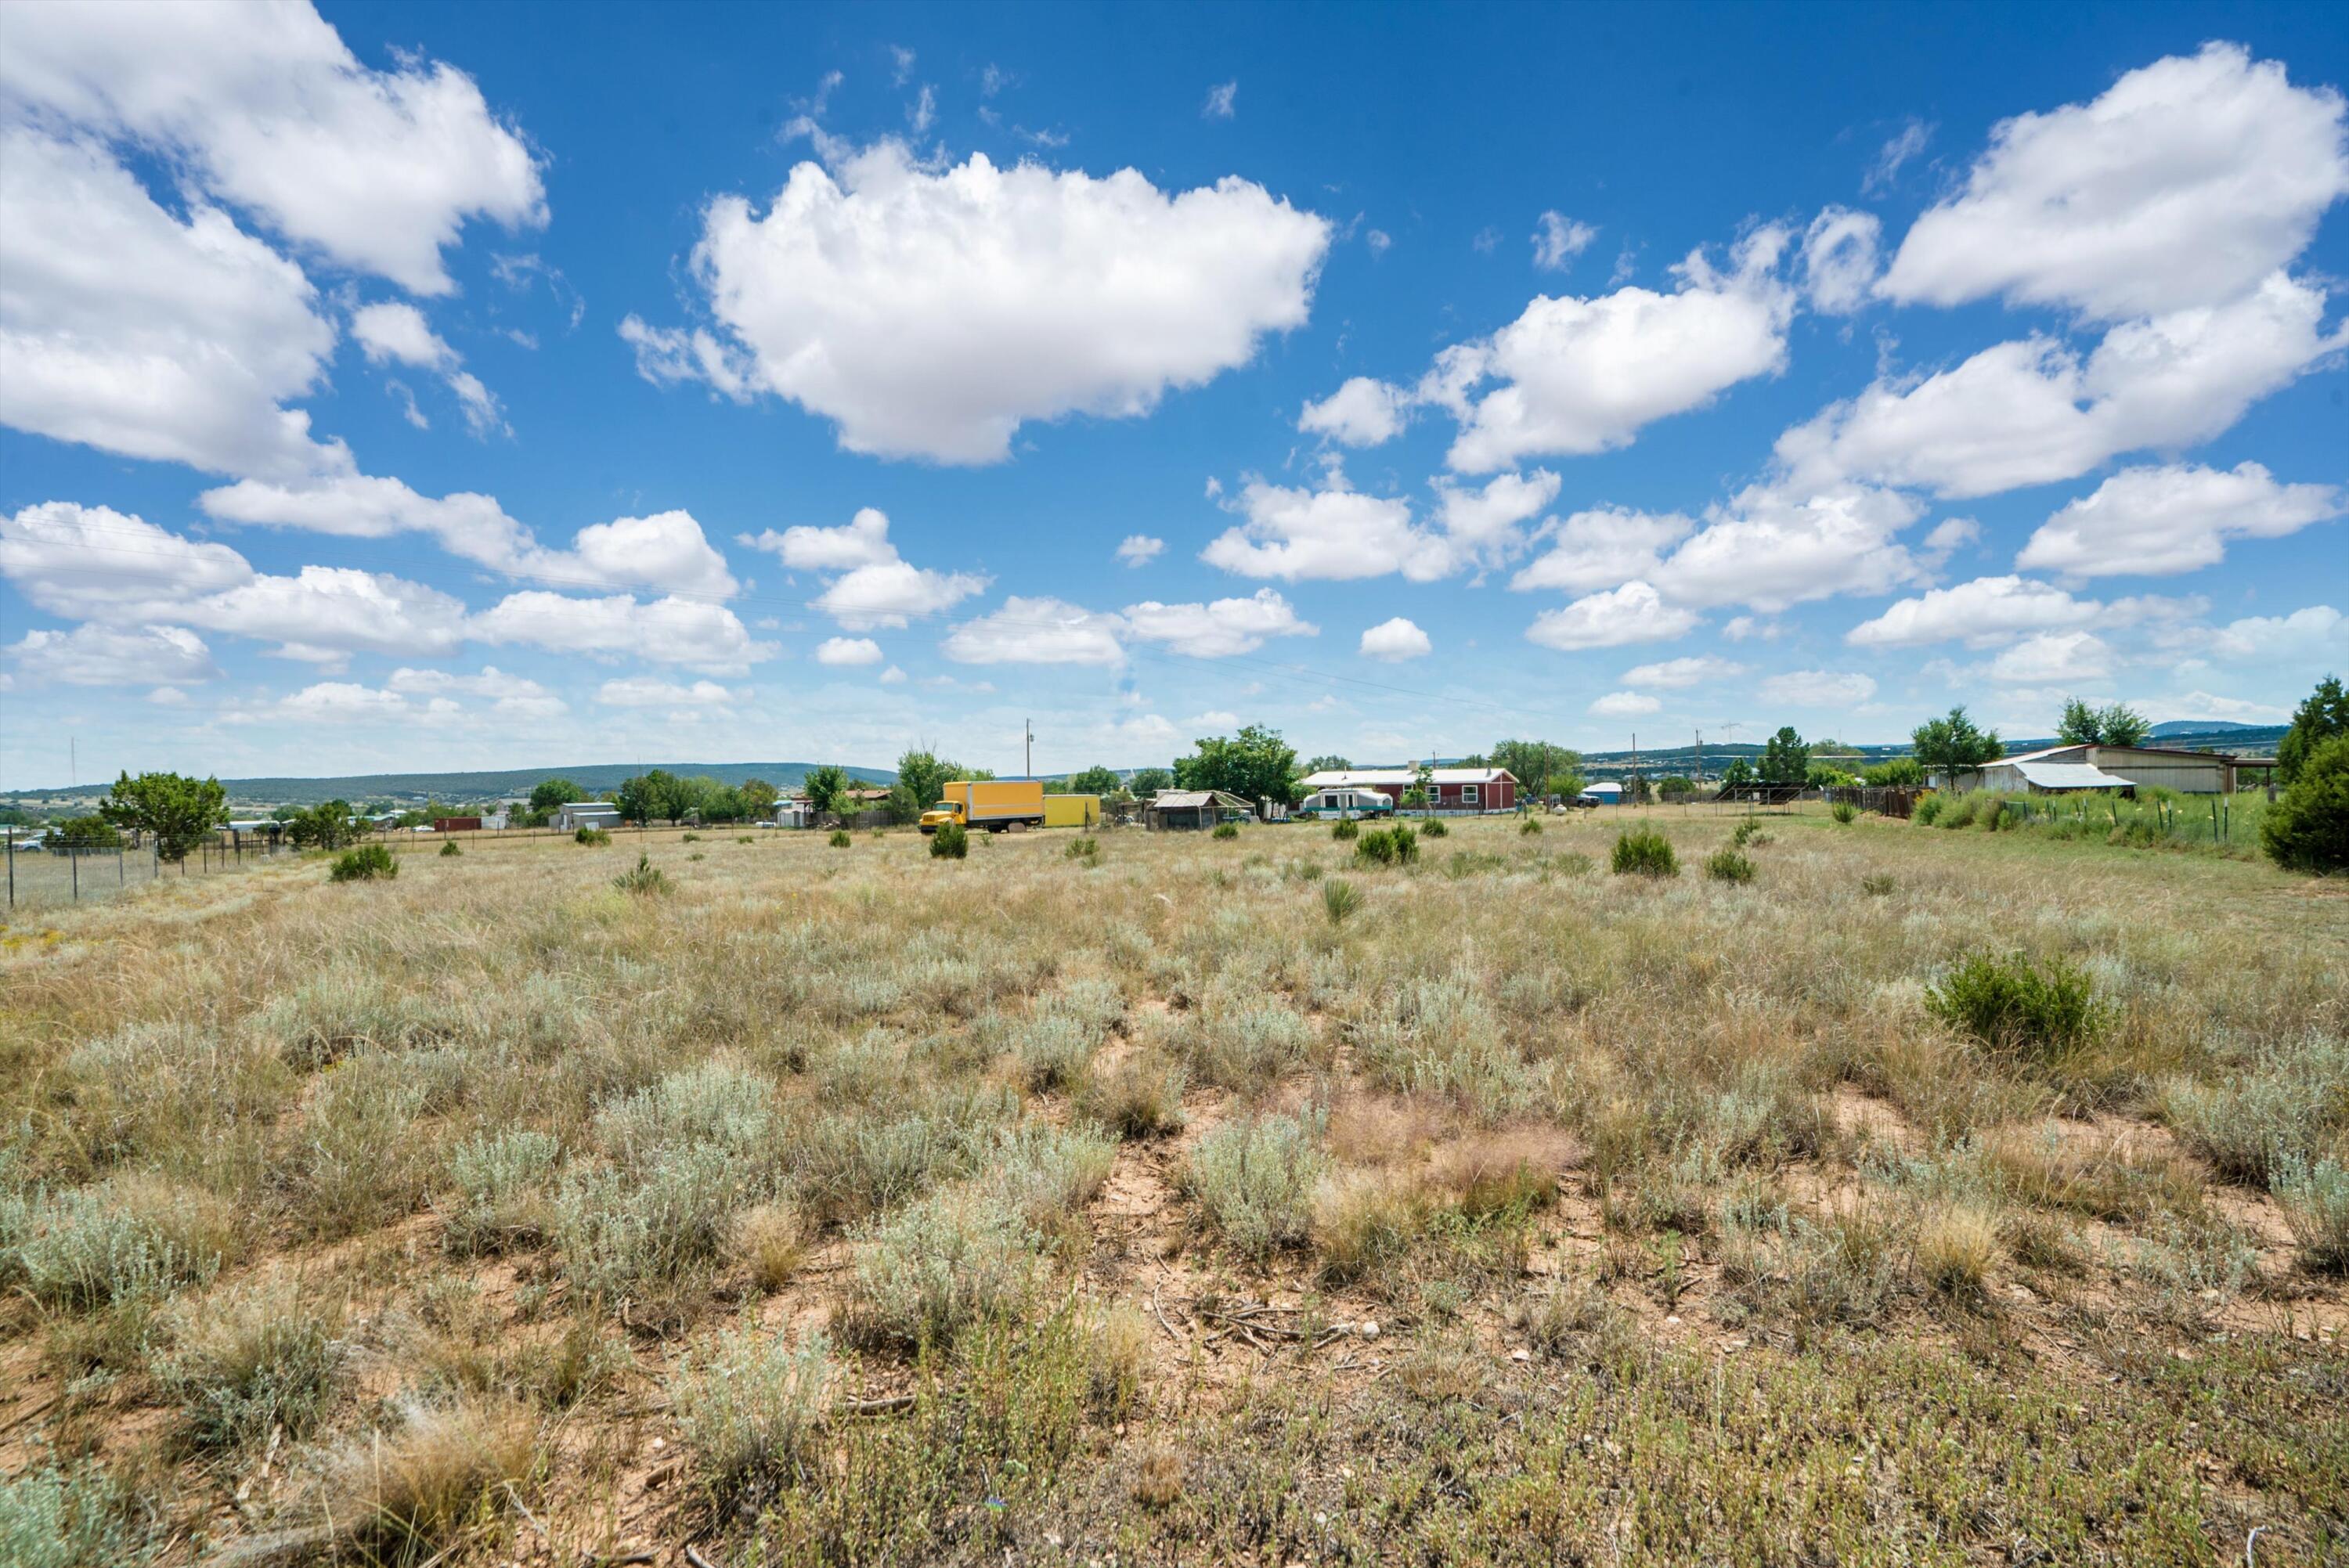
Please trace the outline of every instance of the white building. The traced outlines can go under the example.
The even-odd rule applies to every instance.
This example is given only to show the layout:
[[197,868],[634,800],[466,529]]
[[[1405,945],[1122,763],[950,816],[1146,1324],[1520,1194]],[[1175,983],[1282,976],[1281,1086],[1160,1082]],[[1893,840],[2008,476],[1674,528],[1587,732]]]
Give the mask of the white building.
[[620,808],[608,803],[587,801],[565,803],[557,810],[553,825],[558,830],[567,831],[585,827],[610,830],[618,826],[621,820]]

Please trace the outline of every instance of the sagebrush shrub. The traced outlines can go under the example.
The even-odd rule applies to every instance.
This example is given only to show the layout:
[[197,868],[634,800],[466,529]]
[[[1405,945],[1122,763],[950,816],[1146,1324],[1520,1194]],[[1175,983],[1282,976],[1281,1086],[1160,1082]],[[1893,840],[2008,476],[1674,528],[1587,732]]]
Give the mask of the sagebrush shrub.
[[1677,857],[1669,840],[1660,831],[1643,827],[1619,833],[1612,850],[1611,864],[1614,874],[1635,874],[1655,878],[1674,877],[1680,872]]
[[983,1320],[1022,1317],[1035,1295],[1040,1266],[1030,1231],[1007,1203],[988,1194],[949,1191],[920,1200],[874,1228],[858,1253],[847,1288],[843,1320],[852,1336],[866,1344],[945,1346]]
[[336,882],[392,879],[398,874],[398,861],[388,847],[380,843],[367,843],[345,852],[335,859],[330,871],[330,880]]
[[481,1132],[460,1144],[448,1159],[448,1176],[457,1190],[458,1199],[443,1221],[443,1246],[458,1253],[493,1253],[539,1238],[546,1223],[546,1189],[561,1149],[558,1140],[550,1134],[528,1130],[510,1129]]
[[85,1463],[65,1469],[44,1460],[26,1463],[13,1476],[0,1474],[0,1563],[14,1568],[90,1568],[98,1563],[128,1567],[150,1561],[159,1544],[151,1529],[139,1529],[134,1501],[97,1465]]
[[2309,1266],[2330,1272],[2349,1274],[2349,1166],[2330,1157],[2311,1161],[2297,1153],[2285,1152],[2277,1159],[2271,1186]]
[[2320,1159],[2349,1137],[2349,1040],[2321,1035],[2262,1041],[2248,1059],[2230,1060],[2219,1081],[2207,1083],[2179,1077],[2161,1083],[2156,1102],[2160,1114],[2185,1145],[2211,1164],[2227,1180],[2271,1188],[2281,1156],[2297,1156],[2303,1163]]
[[933,858],[962,860],[968,857],[969,841],[968,830],[960,822],[949,820],[939,824],[930,836],[929,853]]
[[341,1313],[295,1281],[284,1278],[230,1290],[201,1304],[186,1304],[173,1312],[168,1331],[169,1349],[156,1353],[151,1365],[159,1386],[184,1409],[191,1439],[201,1447],[225,1448],[268,1436],[275,1428],[296,1439],[305,1436],[323,1414],[343,1354]]
[[730,1238],[733,1215],[753,1193],[745,1171],[724,1151],[706,1144],[667,1150],[645,1166],[631,1170],[597,1166],[575,1172],[564,1182],[555,1201],[554,1232],[568,1279],[581,1296],[616,1305],[623,1302],[660,1311],[705,1284]]
[[2019,952],[2007,958],[1975,954],[1951,970],[1939,985],[1927,985],[1923,998],[1928,1013],[1997,1051],[2044,1060],[2059,1057],[2093,1043],[2107,1027],[2107,1008],[2096,998],[2091,979],[2081,968],[2060,957],[2051,957],[2043,965]]
[[218,1200],[142,1175],[122,1175],[98,1185],[31,1200],[10,1222],[21,1233],[11,1252],[19,1287],[38,1302],[83,1309],[123,1302],[159,1302],[184,1284],[209,1282],[234,1244],[233,1220]]
[[833,1369],[830,1340],[819,1333],[791,1345],[781,1335],[757,1328],[729,1329],[684,1350],[666,1384],[669,1403],[685,1446],[721,1508],[755,1501],[784,1484],[809,1457],[827,1407]]
[[1320,1147],[1321,1119],[1317,1116],[1268,1115],[1224,1124],[1205,1134],[1192,1153],[1183,1179],[1186,1191],[1197,1201],[1207,1222],[1245,1255],[1260,1261],[1282,1247],[1301,1244],[1309,1234],[1313,1193],[1329,1165]]
[[1181,1103],[1187,1076],[1181,1065],[1149,1053],[1138,1053],[1109,1068],[1090,1073],[1075,1099],[1079,1112],[1130,1140],[1147,1139],[1180,1130],[1185,1119]]

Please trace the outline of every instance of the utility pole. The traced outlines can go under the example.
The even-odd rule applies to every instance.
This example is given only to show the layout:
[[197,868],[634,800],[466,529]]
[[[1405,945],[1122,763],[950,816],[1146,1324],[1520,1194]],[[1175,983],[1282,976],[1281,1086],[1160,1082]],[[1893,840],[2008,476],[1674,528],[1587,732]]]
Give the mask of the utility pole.
[[1033,779],[1032,762],[1032,720],[1023,720],[1025,762],[1023,778]]
[[1699,728],[1695,733],[1695,782],[1701,787],[1704,780],[1702,755],[1702,732]]

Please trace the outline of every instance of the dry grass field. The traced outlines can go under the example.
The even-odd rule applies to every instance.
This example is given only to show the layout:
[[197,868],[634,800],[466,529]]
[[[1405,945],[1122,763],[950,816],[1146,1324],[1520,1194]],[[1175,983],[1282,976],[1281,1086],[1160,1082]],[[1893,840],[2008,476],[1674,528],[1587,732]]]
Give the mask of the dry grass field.
[[1619,813],[1454,823],[1406,866],[1364,865],[1323,826],[1254,827],[1237,836],[1027,833],[936,861],[920,837],[721,832],[408,852],[396,881],[331,885],[318,861],[153,887],[0,936],[0,1562],[471,1564],[707,1563],[2321,1563],[2349,1551],[2349,890],[2239,859],[1811,815],[1770,818],[1725,861],[1733,818],[1659,811],[1678,875],[1614,874]]

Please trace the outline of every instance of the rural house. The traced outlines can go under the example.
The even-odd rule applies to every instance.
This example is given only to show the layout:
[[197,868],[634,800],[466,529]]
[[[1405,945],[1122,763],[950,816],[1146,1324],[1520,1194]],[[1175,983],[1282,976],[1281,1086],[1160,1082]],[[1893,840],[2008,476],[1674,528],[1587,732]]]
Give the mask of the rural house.
[[[1427,809],[1432,811],[1474,813],[1515,811],[1517,781],[1507,769],[1495,767],[1433,769],[1430,779]],[[1386,794],[1399,805],[1418,780],[1415,769],[1331,769],[1316,772],[1302,779],[1301,788],[1309,792],[1345,788],[1371,789]]]

